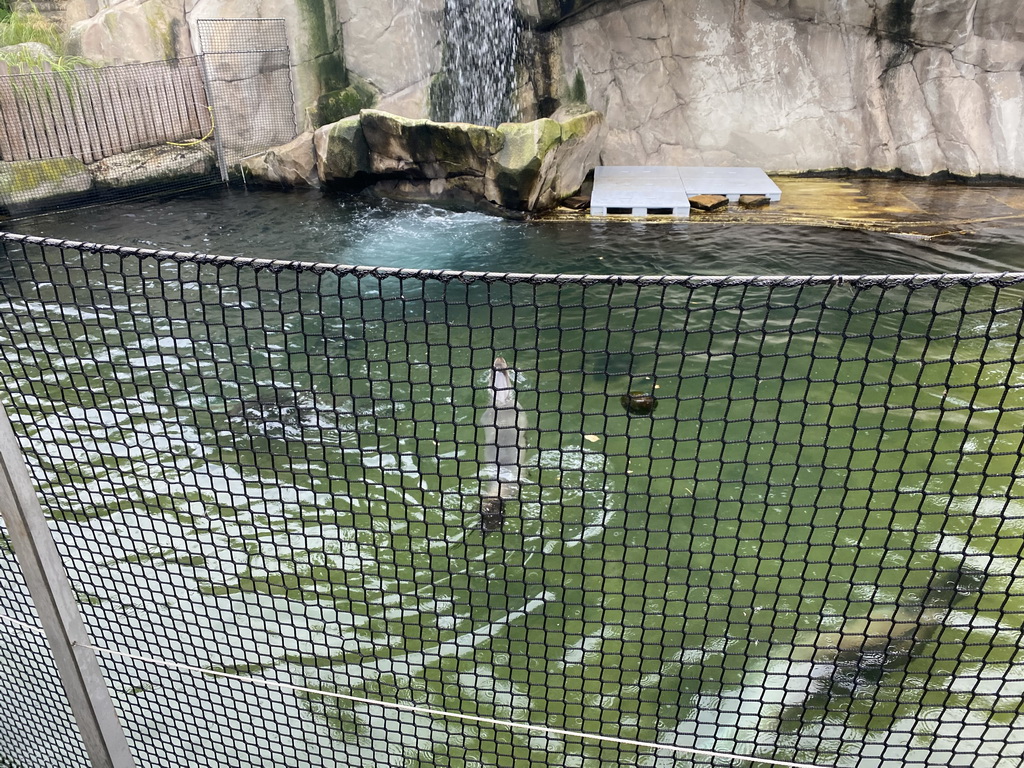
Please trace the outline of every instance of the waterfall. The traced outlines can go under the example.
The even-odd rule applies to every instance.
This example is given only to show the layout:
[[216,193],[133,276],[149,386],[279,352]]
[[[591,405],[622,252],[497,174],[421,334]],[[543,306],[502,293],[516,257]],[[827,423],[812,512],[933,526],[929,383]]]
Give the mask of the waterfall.
[[442,71],[432,90],[432,115],[435,119],[491,125],[514,119],[516,112],[514,101],[516,78],[515,62],[519,51],[520,26],[515,0],[445,0],[444,15],[445,44]]

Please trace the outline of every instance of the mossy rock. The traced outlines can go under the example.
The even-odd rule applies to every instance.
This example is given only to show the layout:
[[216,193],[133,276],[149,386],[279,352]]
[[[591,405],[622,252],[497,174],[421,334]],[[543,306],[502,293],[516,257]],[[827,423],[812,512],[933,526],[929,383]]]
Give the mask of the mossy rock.
[[504,148],[495,157],[496,162],[509,169],[525,168],[540,160],[563,141],[563,127],[557,122],[547,117],[527,123],[507,123],[500,125],[497,130],[504,136]]
[[459,175],[484,175],[491,157],[502,149],[505,139],[496,129],[485,126],[457,123],[439,123],[427,120],[406,118],[375,110],[364,110],[361,114],[361,121],[373,162],[373,171],[380,173],[400,173],[421,178],[442,178]]
[[507,208],[528,210],[543,169],[545,157],[562,144],[562,127],[557,121],[545,118],[527,123],[504,123],[497,128],[504,138],[503,149],[495,155],[488,171],[488,178],[492,182],[491,195],[497,203]]
[[344,184],[351,181],[361,174],[367,174],[370,170],[369,150],[364,135],[360,117],[356,115],[322,127],[314,133],[314,145],[318,172],[320,181],[326,184]]
[[190,146],[179,146],[164,145],[151,147],[109,157],[90,165],[89,170],[98,189],[122,189],[145,185],[156,184],[211,175],[215,167],[215,154],[211,143],[205,142]]
[[503,150],[496,154],[488,171],[488,196],[493,202],[510,209],[530,211],[551,207],[560,199],[572,194],[578,189],[586,174],[596,165],[600,147],[602,116],[596,112],[589,112],[562,122],[546,118],[527,123],[502,124],[498,129],[506,139]]
[[371,108],[377,102],[377,94],[370,85],[360,80],[354,80],[352,84],[343,89],[332,91],[321,96],[317,102],[318,121],[320,126],[332,124],[354,115],[358,115],[362,110]]
[[570,117],[561,122],[562,136],[564,141],[582,138],[588,135],[593,131],[598,129],[603,121],[603,117],[601,113],[596,111],[589,111],[582,114]]
[[92,179],[84,164],[76,158],[57,158],[44,160],[0,162],[0,207],[10,208],[17,205],[23,205],[78,194],[89,191],[93,185]]

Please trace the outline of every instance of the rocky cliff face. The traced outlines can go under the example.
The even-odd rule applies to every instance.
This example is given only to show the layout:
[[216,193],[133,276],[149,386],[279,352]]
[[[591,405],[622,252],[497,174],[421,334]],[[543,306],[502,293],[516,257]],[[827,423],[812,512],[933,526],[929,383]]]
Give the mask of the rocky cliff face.
[[429,96],[431,79],[441,68],[441,21],[445,0],[337,0],[339,18],[342,25],[348,67],[351,72],[366,81],[380,93],[379,109],[410,118],[421,118],[429,115]]
[[296,103],[296,117],[300,127],[305,120],[305,107],[314,103],[321,93],[344,87],[347,83],[340,27],[334,0],[68,0],[65,12],[65,23],[69,26],[70,48],[73,52],[103,64],[126,64],[195,55],[199,47],[196,23],[198,19],[280,18],[285,20],[289,36]]
[[1018,0],[689,0],[648,0],[616,8],[613,2],[600,3],[559,27],[566,82],[581,74],[593,106],[606,114],[610,134],[602,156],[605,164],[755,165],[779,172],[839,168],[895,170],[922,176],[946,171],[966,176],[993,174],[1024,177],[1024,8]]
[[[924,176],[947,171],[964,176],[997,175],[1024,177],[1024,10],[1021,0],[516,0],[527,24],[537,25],[521,49],[532,54],[529,73],[520,75],[522,118],[548,116],[561,101],[585,99],[606,115],[608,136],[601,160],[607,164],[755,165],[777,172],[843,168],[893,170]],[[352,73],[374,88],[379,108],[415,119],[429,115],[430,83],[441,67],[443,0],[68,0],[67,13],[84,54],[112,63],[152,59],[191,52],[189,28],[199,17],[286,17],[291,34],[300,113],[322,92],[343,86]]]

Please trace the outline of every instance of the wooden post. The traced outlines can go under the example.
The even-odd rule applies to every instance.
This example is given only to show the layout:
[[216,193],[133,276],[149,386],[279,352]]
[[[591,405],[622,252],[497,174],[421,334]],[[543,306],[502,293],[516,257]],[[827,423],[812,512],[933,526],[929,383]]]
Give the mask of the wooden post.
[[81,736],[94,768],[134,768],[135,764],[85,627],[73,590],[40,505],[18,443],[4,408],[0,404],[0,509],[12,544],[43,627]]

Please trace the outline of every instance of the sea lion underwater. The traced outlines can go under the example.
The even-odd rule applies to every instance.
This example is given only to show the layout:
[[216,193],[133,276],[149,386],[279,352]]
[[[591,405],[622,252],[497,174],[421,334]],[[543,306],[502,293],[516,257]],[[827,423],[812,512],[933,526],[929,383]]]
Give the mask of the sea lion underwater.
[[482,526],[485,531],[500,531],[504,518],[504,507],[506,500],[518,498],[521,473],[521,454],[525,447],[525,433],[528,428],[526,415],[518,403],[514,384],[516,373],[500,355],[493,362],[489,379],[487,405],[480,420],[480,425],[483,429],[483,464],[481,468],[481,504]]
[[840,631],[819,633],[812,642],[795,646],[790,657],[790,672],[803,681],[804,694],[786,698],[779,723],[790,729],[825,715],[829,707],[829,700],[837,696],[872,695],[885,672],[904,669],[914,657],[915,646],[935,639],[944,627],[950,613],[960,601],[978,593],[986,575],[964,565],[955,570],[936,573],[922,595],[908,604],[879,604],[866,617],[848,619]]

